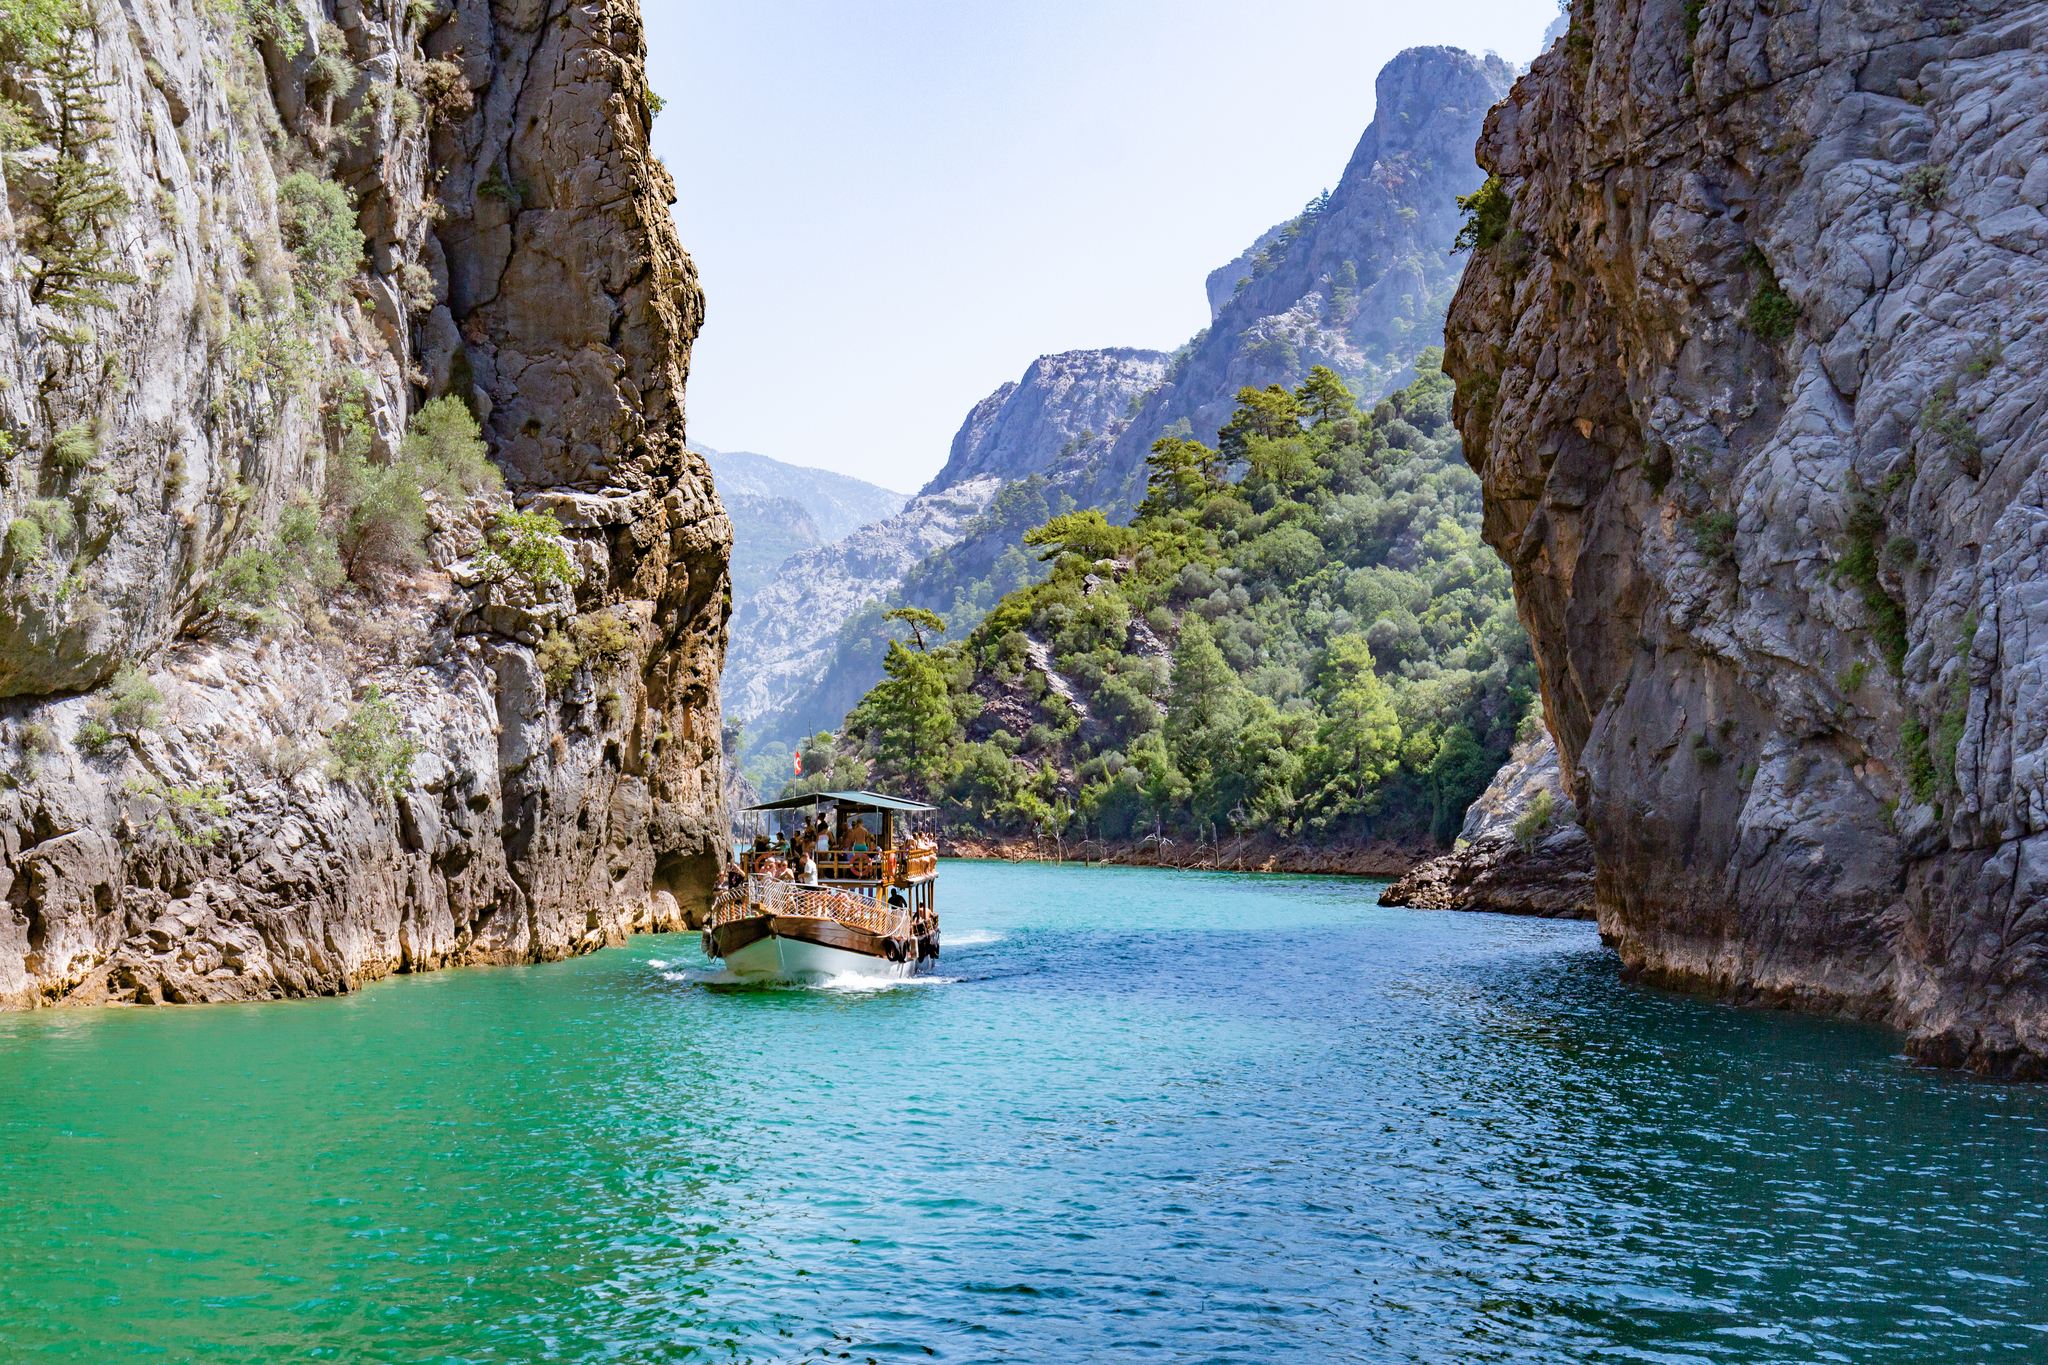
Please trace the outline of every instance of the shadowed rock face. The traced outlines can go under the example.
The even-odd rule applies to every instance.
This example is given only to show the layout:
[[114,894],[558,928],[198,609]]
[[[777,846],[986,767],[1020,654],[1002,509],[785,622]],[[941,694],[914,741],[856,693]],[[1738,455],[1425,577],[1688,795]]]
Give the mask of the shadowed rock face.
[[[0,1004],[247,999],[341,990],[394,970],[561,958],[641,929],[681,926],[708,898],[724,859],[719,712],[730,530],[702,460],[684,446],[682,392],[703,298],[667,212],[673,185],[650,153],[639,12],[631,0],[543,6],[468,0],[427,12],[360,0],[290,12],[301,31],[239,38],[212,10],[145,1],[103,13],[88,43],[111,131],[99,153],[131,199],[113,264],[139,278],[107,289],[113,308],[62,318],[28,297],[14,233],[0,233],[0,418],[14,438],[0,509],[14,518],[35,498],[69,500],[79,532],[0,569],[0,741],[11,778],[0,798]],[[552,593],[519,592],[474,571],[488,519],[508,498],[429,502],[428,566],[369,595],[247,629],[225,627],[206,593],[232,557],[263,544],[293,498],[318,499],[350,410],[386,456],[423,400],[449,392],[472,404],[517,505],[557,516],[577,581]],[[293,313],[276,186],[291,170],[320,167],[323,146],[368,238],[362,269],[335,300]],[[347,720],[374,686],[420,749],[392,793],[331,775],[319,755],[345,746]],[[80,729],[104,713],[106,680],[126,661],[141,663],[162,695],[160,714],[97,746]],[[618,640],[551,688],[535,655],[544,635],[604,615]],[[57,433],[83,421],[99,434],[90,464],[59,469],[47,456]],[[316,89],[322,49],[360,75],[337,97]],[[19,177],[0,216],[24,210]]]
[[1446,368],[1460,380],[1456,415],[1487,495],[1486,537],[1510,563],[1541,671],[1547,709],[1597,861],[1599,923],[1628,966],[1655,980],[1892,1022],[1918,1058],[1998,1075],[2039,1076],[2048,1053],[2048,646],[2039,555],[2048,542],[2041,380],[2048,357],[2048,6],[2003,4],[1705,5],[1692,26],[1679,0],[1581,0],[1570,32],[1489,116],[1478,154],[1513,197],[1498,244],[1476,253],[1450,313]]

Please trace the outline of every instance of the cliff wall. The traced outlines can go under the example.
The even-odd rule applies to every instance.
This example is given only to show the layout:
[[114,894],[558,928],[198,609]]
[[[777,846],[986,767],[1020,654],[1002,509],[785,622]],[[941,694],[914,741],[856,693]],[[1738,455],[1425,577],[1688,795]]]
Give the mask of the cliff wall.
[[1905,1029],[1914,1055],[1998,1075],[2038,1076],[2048,1055],[2048,771],[2043,724],[2048,633],[2043,633],[2048,345],[2048,8],[2040,5],[1580,0],[1569,31],[1488,117],[1478,154],[1505,192],[1478,216],[1481,240],[1450,313],[1447,367],[1459,380],[1456,415],[1486,491],[1486,537],[1508,561],[1542,674],[1546,707],[1597,862],[1597,917],[1628,966],[1657,981],[1887,1021]]
[[[648,151],[649,106],[638,12],[631,0],[197,6],[190,0],[101,0],[44,36],[0,23],[0,92],[11,127],[0,226],[0,507],[9,523],[0,571],[0,880],[0,1004],[243,999],[339,990],[397,969],[560,958],[643,928],[680,924],[708,895],[724,856],[717,685],[723,655],[728,526],[702,461],[684,446],[682,390],[703,300],[667,213],[673,183]],[[360,544],[364,502],[333,510],[333,475],[352,447],[390,468],[422,403],[448,394],[476,413],[505,491],[427,492],[423,554],[387,572],[237,611],[301,512]],[[508,578],[489,550],[514,510],[552,514],[533,543],[564,571],[529,583]],[[114,191],[100,223],[50,208],[66,174]],[[578,659],[541,656],[549,639],[602,641]]]

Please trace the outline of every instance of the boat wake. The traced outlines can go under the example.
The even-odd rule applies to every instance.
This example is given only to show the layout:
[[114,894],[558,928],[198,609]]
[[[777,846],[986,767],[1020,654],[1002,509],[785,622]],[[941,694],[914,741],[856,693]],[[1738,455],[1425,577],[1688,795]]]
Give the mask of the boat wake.
[[858,994],[884,991],[907,987],[916,988],[957,983],[960,978],[926,975],[901,978],[883,978],[851,973],[834,976],[818,982],[796,982],[765,980],[755,977],[744,978],[722,968],[674,968],[672,964],[650,960],[647,965],[655,969],[662,979],[673,984],[701,986],[726,991],[804,992],[811,991]]
[[957,933],[949,933],[945,936],[944,943],[947,948],[971,947],[1001,942],[1007,937],[1004,933],[992,930],[971,930]]

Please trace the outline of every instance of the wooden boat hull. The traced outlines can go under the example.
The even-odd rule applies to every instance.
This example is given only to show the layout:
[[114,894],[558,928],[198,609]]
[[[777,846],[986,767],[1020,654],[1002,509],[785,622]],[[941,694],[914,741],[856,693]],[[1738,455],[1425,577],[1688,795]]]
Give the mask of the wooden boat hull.
[[758,915],[723,923],[705,933],[707,954],[724,960],[728,972],[740,979],[812,983],[850,975],[884,979],[901,979],[916,974],[926,961],[937,956],[936,933],[925,939],[891,939],[838,921],[799,916]]

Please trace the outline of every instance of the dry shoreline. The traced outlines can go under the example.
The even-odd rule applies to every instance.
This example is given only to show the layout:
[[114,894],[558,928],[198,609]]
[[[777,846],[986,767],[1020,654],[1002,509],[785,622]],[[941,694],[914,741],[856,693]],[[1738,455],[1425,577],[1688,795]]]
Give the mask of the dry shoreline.
[[1195,870],[1397,878],[1442,850],[1378,841],[1370,844],[1321,848],[1257,839],[1237,839],[1216,845],[1149,838],[1140,841],[1056,840],[1050,838],[940,837],[939,851],[942,857],[1005,861],[1062,861]]

